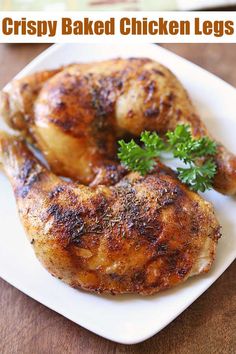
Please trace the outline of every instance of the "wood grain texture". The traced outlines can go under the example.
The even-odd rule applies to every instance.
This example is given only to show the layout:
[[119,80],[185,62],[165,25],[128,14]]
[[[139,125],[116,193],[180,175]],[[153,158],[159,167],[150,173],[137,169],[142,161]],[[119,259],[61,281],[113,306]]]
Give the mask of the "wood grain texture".
[[[82,328],[26,296],[4,281],[0,279],[0,354],[60,354],[91,353],[102,354],[111,353],[150,354],[155,353],[162,354],[216,354],[221,353],[232,354],[236,352],[236,280],[235,276],[236,270],[236,261],[199,299],[167,327],[154,337],[140,344],[130,346],[122,345],[106,340]],[[163,45],[169,49],[214,73],[236,87],[236,73],[235,69],[236,55],[236,44],[178,44],[172,45]],[[37,55],[49,45],[43,44],[41,45],[0,45],[0,87],[6,84],[14,75]]]

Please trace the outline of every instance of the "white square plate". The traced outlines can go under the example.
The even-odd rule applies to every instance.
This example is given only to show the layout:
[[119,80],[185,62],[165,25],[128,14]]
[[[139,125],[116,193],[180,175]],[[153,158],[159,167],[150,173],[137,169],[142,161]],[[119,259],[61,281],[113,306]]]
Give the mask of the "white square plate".
[[[193,278],[181,286],[150,297],[130,296],[99,296],[76,290],[53,278],[38,262],[26,238],[17,214],[13,193],[5,176],[0,172],[0,276],[17,288],[43,304],[82,326],[104,337],[117,342],[128,344],[138,343],[152,336],[166,326],[193,302],[220,276],[236,257],[236,233],[235,202],[233,198],[223,196],[214,191],[205,193],[205,198],[213,203],[218,217],[222,226],[223,236],[219,242],[217,258],[211,271],[206,275]],[[21,77],[35,71],[53,68],[73,62],[91,61],[117,57],[127,57],[146,56],[165,64],[175,73],[187,89],[212,134],[229,148],[236,153],[236,141],[235,137],[236,125],[236,90],[223,81],[193,64],[158,46],[149,44],[124,45],[120,44],[111,45],[79,44],[68,44],[66,45],[55,45],[44,52],[26,67],[17,77]],[[4,126],[0,121],[0,129]]]

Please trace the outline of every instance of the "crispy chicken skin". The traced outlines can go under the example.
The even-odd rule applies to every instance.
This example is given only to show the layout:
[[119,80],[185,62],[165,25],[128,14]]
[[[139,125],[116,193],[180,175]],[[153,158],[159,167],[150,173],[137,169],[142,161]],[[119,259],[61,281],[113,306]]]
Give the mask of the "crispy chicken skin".
[[170,169],[158,163],[155,171],[145,177],[141,177],[138,173],[129,173],[112,187],[103,185],[90,187],[62,180],[39,163],[20,138],[16,138],[0,132],[0,162],[13,187],[20,217],[30,241],[37,256],[50,273],[74,287],[96,292],[113,294],[134,293],[149,295],[180,284],[189,277],[209,270],[215,257],[216,245],[221,232],[213,210],[212,205],[205,201],[197,194],[191,191],[178,180]]
[[[53,71],[44,71],[13,82],[6,92],[2,92],[0,101],[1,113],[10,126],[23,132],[27,138],[34,142],[43,153],[54,173],[75,179],[85,184],[115,184],[125,174],[121,166],[117,167],[116,154],[117,149],[116,142],[118,137],[137,136],[144,130],[156,131],[163,135],[168,129],[173,130],[177,124],[184,123],[190,124],[194,137],[209,135],[204,124],[197,114],[185,90],[177,79],[167,68],[152,60],[143,58],[117,59],[107,61],[72,65]],[[222,145],[219,145],[217,155],[215,159],[218,166],[218,172],[214,181],[214,187],[222,193],[232,195],[236,193],[236,157],[225,149]]]

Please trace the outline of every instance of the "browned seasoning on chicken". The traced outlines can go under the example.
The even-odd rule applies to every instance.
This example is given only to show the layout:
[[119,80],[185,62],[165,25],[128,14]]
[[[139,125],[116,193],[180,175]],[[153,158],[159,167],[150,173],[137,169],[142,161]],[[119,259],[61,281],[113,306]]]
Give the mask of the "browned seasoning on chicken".
[[20,138],[16,138],[0,132],[0,162],[13,187],[20,217],[36,255],[50,273],[74,287],[100,293],[109,293],[113,294],[132,293],[150,295],[182,283],[189,277],[209,270],[215,257],[217,241],[220,236],[220,228],[211,204],[205,201],[197,194],[191,191],[177,179],[172,170],[158,163],[153,172],[144,177],[136,173],[129,173],[112,186],[99,185],[92,187],[62,180],[39,163]]
[[[43,153],[54,173],[78,180],[82,183],[97,185],[101,183],[114,186],[125,173],[121,166],[117,166],[116,156],[117,150],[116,143],[118,138],[124,137],[137,136],[144,130],[155,131],[162,135],[168,130],[174,130],[178,124],[185,123],[190,125],[194,137],[209,135],[204,124],[200,119],[185,90],[179,81],[167,68],[152,60],[144,58],[132,58],[128,59],[119,59],[83,64],[70,65],[54,71],[43,71],[13,82],[5,93],[1,94],[1,113],[10,126],[24,133],[27,138],[34,142]],[[236,157],[219,144],[215,159],[218,169],[214,181],[214,188],[222,193],[232,195],[236,193]]]

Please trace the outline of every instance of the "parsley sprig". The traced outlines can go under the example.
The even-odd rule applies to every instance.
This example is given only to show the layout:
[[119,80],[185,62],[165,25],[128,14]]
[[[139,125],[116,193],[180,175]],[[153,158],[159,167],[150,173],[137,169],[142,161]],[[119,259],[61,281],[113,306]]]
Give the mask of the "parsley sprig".
[[136,143],[133,139],[127,143],[123,140],[120,140],[119,143],[120,146],[118,156],[124,165],[130,170],[139,172],[143,175],[145,175],[154,168],[156,163],[155,158],[160,157],[160,152],[164,150],[165,146],[163,140],[154,132],[150,132],[146,131],[141,134],[140,140],[144,146],[143,148]]
[[[127,143],[123,140],[119,140],[119,149],[118,156],[124,166],[130,170],[139,172],[144,176],[155,167],[157,158],[160,157],[162,152],[172,152],[173,157],[177,158],[184,162],[187,166],[186,168],[177,168],[178,177],[181,181],[189,186],[191,190],[204,192],[212,187],[212,182],[217,170],[213,157],[216,153],[217,144],[207,137],[202,137],[198,139],[193,138],[191,134],[190,126],[185,124],[181,125],[178,125],[174,131],[168,131],[164,140],[155,132],[151,132],[145,131],[141,133],[140,140],[143,146],[138,145],[133,139]],[[204,158],[204,162],[200,161]]]

